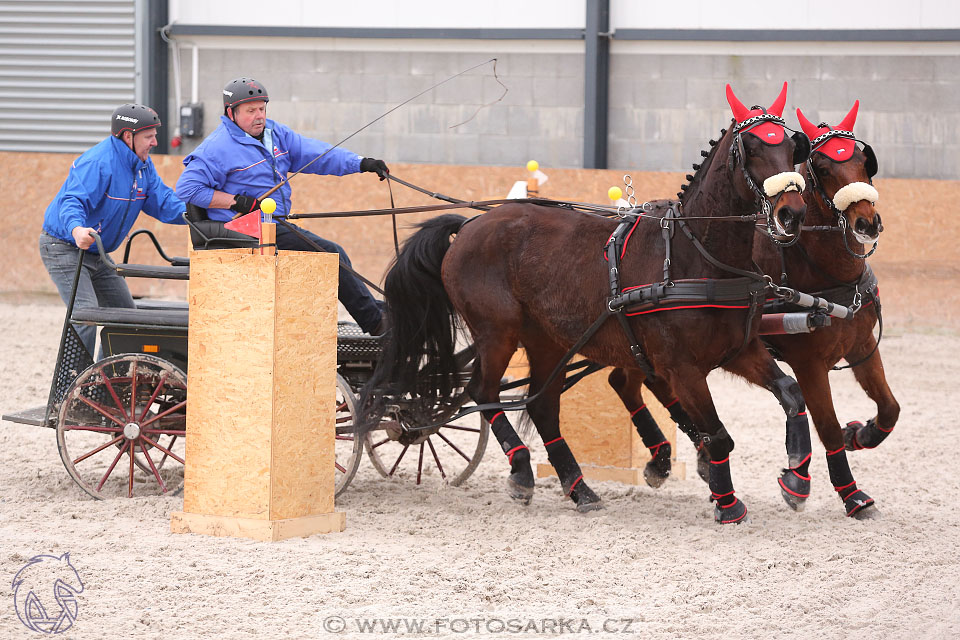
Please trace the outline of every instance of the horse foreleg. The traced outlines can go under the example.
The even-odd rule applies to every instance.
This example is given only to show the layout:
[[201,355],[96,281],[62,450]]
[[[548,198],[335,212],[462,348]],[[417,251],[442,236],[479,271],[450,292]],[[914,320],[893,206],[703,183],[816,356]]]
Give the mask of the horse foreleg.
[[801,388],[794,379],[784,373],[758,340],[754,340],[740,356],[723,368],[771,391],[777,398],[786,415],[786,431],[785,444],[788,456],[788,467],[782,470],[778,481],[783,499],[793,510],[802,510],[810,493],[811,481],[809,470],[812,451],[808,419],[804,399],[800,392]]
[[546,382],[553,369],[562,357],[564,350],[532,337],[524,336],[523,342],[526,349],[530,370],[531,381],[529,391],[532,396],[543,390],[541,395],[527,405],[527,411],[543,441],[550,462],[556,471],[565,495],[571,498],[579,512],[587,512],[603,508],[600,497],[586,484],[580,467],[560,431],[559,419],[560,405],[564,376],[560,375],[544,388]]
[[633,423],[644,444],[650,452],[651,458],[644,467],[644,479],[650,487],[659,488],[670,475],[672,450],[671,445],[665,436],[643,400],[642,389],[645,375],[639,371],[614,368],[608,376],[608,381],[629,412]]
[[[879,351],[875,351],[871,357],[852,369],[858,382],[870,398],[877,404],[878,412],[876,416],[868,420],[866,424],[856,421],[848,423],[843,430],[845,448],[849,451],[875,448],[893,431],[899,416],[900,407],[890,389],[886,380]],[[871,335],[868,344],[864,344],[857,354],[851,353],[847,359],[853,362],[865,357],[874,349],[875,339]]]
[[[507,480],[508,493],[511,498],[527,505],[531,502],[535,486],[529,449],[522,441],[503,411],[494,409],[480,412],[491,425],[491,429],[508,460],[511,470]],[[478,348],[477,362],[468,390],[472,398],[479,404],[499,402],[500,396],[500,382],[512,355],[516,348],[516,341],[503,340],[492,345],[485,340],[481,350],[480,340],[476,343]]]
[[699,435],[710,457],[709,479],[708,483],[711,490],[711,499],[715,504],[714,516],[716,521],[722,524],[738,523],[746,519],[747,511],[745,504],[736,497],[730,471],[729,458],[734,445],[732,438],[728,434],[718,416],[704,375],[691,366],[674,370],[670,375],[670,384],[700,430]]
[[866,518],[876,515],[876,508],[866,509],[874,505],[874,500],[857,487],[846,457],[843,434],[833,406],[827,369],[819,363],[795,363],[794,368],[804,393],[815,426],[826,451],[827,464],[831,483],[843,502],[847,516]]

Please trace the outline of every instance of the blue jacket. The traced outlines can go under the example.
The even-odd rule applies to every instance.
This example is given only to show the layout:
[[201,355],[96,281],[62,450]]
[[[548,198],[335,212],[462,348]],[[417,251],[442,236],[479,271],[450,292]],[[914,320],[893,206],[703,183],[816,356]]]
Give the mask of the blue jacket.
[[[269,153],[263,143],[248,135],[226,116],[221,116],[221,124],[190,154],[184,158],[185,169],[176,185],[177,195],[183,200],[208,209],[208,216],[211,220],[230,221],[235,213],[227,209],[209,209],[214,190],[236,195],[245,195],[257,198],[281,181],[282,185],[271,197],[277,202],[276,216],[287,215],[291,210],[291,187],[286,181],[288,173],[299,169],[331,148],[329,144],[299,135],[286,126],[267,119],[265,128],[272,129],[273,154]],[[361,156],[340,148],[335,148],[305,169],[304,173],[327,175],[344,175],[359,172]]]
[[[180,215],[185,211],[185,204],[177,198],[173,190],[162,182],[150,158],[144,163],[122,140],[111,136],[86,151],[72,163],[67,179],[56,196],[46,209],[43,228],[48,234],[75,245],[71,230],[77,227],[93,227],[100,235],[106,251],[111,252],[117,249],[135,223],[141,211],[163,222],[177,224],[186,224]],[[88,251],[97,252],[95,243]]]

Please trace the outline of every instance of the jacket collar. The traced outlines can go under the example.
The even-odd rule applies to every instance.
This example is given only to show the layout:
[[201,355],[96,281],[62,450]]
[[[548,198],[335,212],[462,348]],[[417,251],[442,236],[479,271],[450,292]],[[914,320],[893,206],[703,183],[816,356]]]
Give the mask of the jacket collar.
[[138,170],[148,163],[143,161],[121,140],[114,136],[110,136],[111,143],[114,150],[119,159],[125,166],[129,166],[133,170]]
[[[262,142],[251,136],[241,129],[238,125],[225,115],[220,115],[221,122],[231,136],[239,142],[246,144],[253,144],[263,148]],[[275,124],[271,119],[266,119],[266,127],[273,128]]]

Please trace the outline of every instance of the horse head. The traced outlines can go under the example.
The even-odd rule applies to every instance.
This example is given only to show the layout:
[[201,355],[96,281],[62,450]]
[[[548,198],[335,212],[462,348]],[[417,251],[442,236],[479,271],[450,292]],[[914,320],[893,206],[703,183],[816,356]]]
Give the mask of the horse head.
[[872,179],[878,168],[876,157],[871,147],[856,138],[853,131],[859,105],[857,100],[844,119],[836,127],[823,123],[814,126],[797,108],[797,116],[803,130],[812,141],[810,157],[806,161],[805,171],[811,183],[813,197],[825,212],[832,212],[838,224],[845,232],[848,227],[858,242],[864,244],[875,243],[883,229],[881,218],[875,207],[879,194],[872,184]]
[[805,180],[795,170],[795,165],[806,160],[810,141],[800,132],[787,136],[782,115],[786,99],[787,83],[785,82],[779,95],[767,110],[757,105],[748,109],[737,98],[729,84],[725,87],[727,99],[734,116],[728,162],[734,184],[741,198],[756,201],[766,218],[767,233],[779,244],[789,245],[797,241],[802,227],[806,208],[802,195]]

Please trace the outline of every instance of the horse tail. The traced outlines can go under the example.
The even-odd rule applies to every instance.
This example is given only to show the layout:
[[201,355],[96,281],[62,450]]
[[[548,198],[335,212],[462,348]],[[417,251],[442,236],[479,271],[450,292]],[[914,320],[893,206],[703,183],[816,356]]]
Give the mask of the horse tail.
[[389,331],[383,341],[381,357],[371,378],[360,393],[360,404],[367,424],[373,421],[383,408],[384,395],[397,396],[409,395],[414,401],[419,420],[431,421],[448,402],[456,389],[459,366],[455,357],[457,331],[455,310],[441,280],[441,265],[450,245],[450,236],[459,230],[467,218],[454,214],[445,214],[418,224],[419,230],[405,241],[401,250],[388,271],[384,286]]

